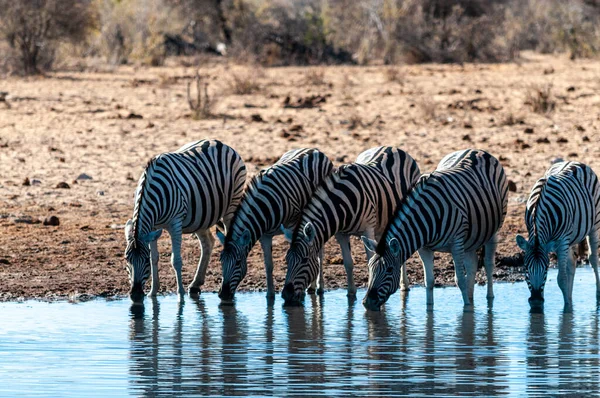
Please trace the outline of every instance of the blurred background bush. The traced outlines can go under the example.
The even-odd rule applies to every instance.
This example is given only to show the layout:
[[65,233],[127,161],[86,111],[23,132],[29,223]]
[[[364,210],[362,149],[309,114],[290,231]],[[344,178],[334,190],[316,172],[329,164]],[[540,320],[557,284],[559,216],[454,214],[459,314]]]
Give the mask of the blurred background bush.
[[14,74],[35,74],[64,66],[67,59],[92,60],[113,65],[123,64],[162,65],[167,57],[186,56],[196,65],[208,54],[266,66],[332,64],[501,62],[517,59],[521,50],[532,50],[545,53],[566,52],[573,58],[596,56],[600,45],[600,0],[32,0],[24,1],[0,0],[0,70]]

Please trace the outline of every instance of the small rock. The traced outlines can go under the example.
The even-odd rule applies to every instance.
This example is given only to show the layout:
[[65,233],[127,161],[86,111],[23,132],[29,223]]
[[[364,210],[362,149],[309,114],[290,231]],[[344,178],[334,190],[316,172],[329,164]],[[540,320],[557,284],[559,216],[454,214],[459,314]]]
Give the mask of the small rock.
[[589,142],[590,140],[588,136],[584,136],[583,138],[582,136],[582,141],[585,142]]
[[467,134],[468,135],[464,135],[462,138],[463,141],[469,141],[469,142],[471,141],[471,137]]
[[549,144],[550,142],[550,140],[546,137],[541,137],[536,140],[536,143],[540,144],[544,143],[542,144]]
[[264,122],[264,120],[260,114],[252,114],[251,117],[251,121],[254,122]]
[[126,180],[130,181],[134,181],[134,178],[131,172],[128,172],[126,176]]
[[279,134],[280,137],[285,138],[289,138],[291,135],[287,130],[283,129]]
[[524,133],[527,134],[532,134],[534,133],[534,129],[531,127],[527,127],[526,129],[525,127]]
[[573,86],[571,86],[567,88],[568,93],[569,92],[572,92],[576,90],[577,89]]
[[143,117],[142,115],[131,112],[127,115],[126,119],[143,119]]
[[8,265],[12,263],[7,259],[2,258],[1,260],[0,258],[0,264],[3,264]]
[[573,153],[569,153],[568,156],[571,157],[577,157],[579,156],[578,153],[572,152]]
[[58,217],[54,216],[50,216],[46,218],[45,218],[43,222],[43,225],[46,226],[56,226],[60,225],[60,222]]
[[36,185],[34,186],[41,185],[41,181],[38,179],[32,179],[31,181],[31,185]]
[[522,143],[521,145],[521,149],[526,149],[531,148],[531,145],[526,143]]
[[553,67],[548,67],[550,68],[547,68],[543,70],[543,74],[546,75],[553,74],[555,71]]
[[508,180],[508,188],[509,192],[516,192],[517,190],[517,186],[515,182],[511,180]]
[[558,137],[557,143],[568,143],[568,139],[564,138],[565,137],[560,137],[559,139]]
[[60,157],[58,158],[59,162],[64,163],[65,163],[66,159],[64,157]]
[[483,92],[479,89],[476,89],[475,92],[476,94],[480,94]]
[[84,173],[80,174],[76,179],[77,180],[92,180],[92,177]]
[[31,183],[28,177],[26,177],[23,182],[22,185],[25,186],[30,186],[31,184]]
[[104,196],[105,193],[103,192],[105,191],[99,190],[95,192],[97,193],[96,194],[99,196]]
[[39,219],[31,217],[32,216],[21,216],[13,219],[13,222],[17,224],[39,224],[41,221]]
[[303,131],[303,126],[299,124],[291,126],[289,130],[294,132],[298,132]]
[[467,129],[472,129],[473,127],[471,123],[470,122],[466,122],[466,121],[463,123],[463,127]]
[[151,128],[155,127],[155,124],[151,122],[148,122],[147,126],[145,127],[147,128]]
[[576,125],[575,127],[577,131],[584,132],[586,131],[584,127],[580,125]]
[[70,189],[70,187],[68,183],[64,182],[59,182],[56,186],[56,188],[61,189]]

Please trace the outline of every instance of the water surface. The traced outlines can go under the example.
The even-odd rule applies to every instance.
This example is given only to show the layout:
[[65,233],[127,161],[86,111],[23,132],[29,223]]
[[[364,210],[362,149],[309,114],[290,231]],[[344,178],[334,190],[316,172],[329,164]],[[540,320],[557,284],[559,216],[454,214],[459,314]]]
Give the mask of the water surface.
[[470,312],[463,311],[461,295],[456,287],[436,289],[434,311],[426,312],[424,288],[413,288],[406,298],[394,294],[382,312],[366,312],[360,302],[365,291],[359,291],[357,301],[349,302],[343,290],[327,292],[322,299],[308,295],[304,307],[283,307],[279,298],[270,306],[262,293],[239,293],[233,305],[221,305],[216,294],[203,294],[199,300],[187,299],[182,307],[174,296],[161,297],[156,301],[146,300],[146,307],[132,310],[128,301],[92,301],[79,304],[33,302],[0,304],[0,396],[103,396],[274,395],[278,396],[405,395],[421,396],[431,394],[473,396],[513,395],[546,396],[560,393],[600,394],[599,311],[596,301],[593,271],[589,269],[577,269],[573,313],[562,312],[562,297],[556,283],[556,271],[550,271],[544,313],[531,313],[527,302],[528,292],[525,283],[495,285],[496,298],[490,308],[487,304],[485,287],[476,287],[474,309]]

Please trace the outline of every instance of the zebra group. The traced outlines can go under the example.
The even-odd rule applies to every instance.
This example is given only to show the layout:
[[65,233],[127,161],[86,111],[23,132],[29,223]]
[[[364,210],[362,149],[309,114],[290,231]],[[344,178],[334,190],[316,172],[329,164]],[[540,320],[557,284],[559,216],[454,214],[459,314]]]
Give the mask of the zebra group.
[[[260,242],[264,256],[268,298],[274,298],[272,237],[282,232],[291,245],[286,255],[287,271],[282,296],[286,303],[301,303],[308,288],[323,293],[323,246],[333,236],[341,247],[349,297],[356,295],[350,241],[352,235],[362,237],[368,262],[368,288],[362,304],[368,309],[378,310],[396,290],[409,287],[404,263],[417,251],[423,263],[428,306],[433,304],[434,251],[451,253],[454,262],[455,278],[466,307],[472,304],[478,261],[477,251],[482,248],[489,300],[494,297],[492,280],[498,232],[507,214],[508,184],[504,169],[496,158],[482,150],[467,149],[448,154],[432,173],[422,175],[416,162],[408,153],[393,147],[376,147],[361,153],[354,162],[335,168],[325,154],[312,147],[288,151],[272,166],[261,171],[246,184],[246,170],[243,160],[235,150],[216,140],[203,140],[186,145],[175,152],[160,154],[149,161],[139,181],[135,196],[133,216],[124,226],[127,245],[125,254],[131,287],[130,297],[134,303],[143,302],[145,282],[152,276],[152,284],[148,296],[155,296],[159,290],[157,240],[165,228],[170,234],[172,246],[171,262],[176,275],[179,297],[183,296],[181,248],[182,234],[194,234],[200,242],[201,256],[195,276],[189,287],[190,295],[199,295],[214,244],[211,228],[215,227],[223,248],[221,253],[222,279],[219,296],[222,300],[231,300],[247,273],[247,257],[256,242]],[[527,204],[526,218],[529,240],[519,235],[516,244],[525,251],[524,266],[532,306],[543,303],[543,291],[549,264],[549,252],[557,252],[559,271],[558,281],[567,307],[571,304],[575,269],[574,250],[587,236],[590,252],[589,260],[595,272],[597,291],[600,296],[600,280],[598,276],[598,228],[600,224],[600,194],[597,177],[589,167],[577,162],[562,162],[553,165],[535,185]]]

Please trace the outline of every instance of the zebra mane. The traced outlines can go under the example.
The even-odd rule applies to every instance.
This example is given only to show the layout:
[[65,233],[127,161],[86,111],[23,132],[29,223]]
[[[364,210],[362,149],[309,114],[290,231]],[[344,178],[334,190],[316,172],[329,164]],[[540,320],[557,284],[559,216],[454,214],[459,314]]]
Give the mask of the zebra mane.
[[399,203],[394,211],[393,215],[390,219],[384,230],[378,243],[376,249],[376,254],[383,255],[385,251],[387,243],[385,239],[397,218],[403,210],[413,193],[425,185],[432,173],[424,174],[420,176],[418,181],[411,187],[409,189]]
[[148,161],[140,178],[138,185],[139,188],[136,195],[134,206],[134,211],[132,219],[133,227],[133,244],[136,248],[139,235],[139,213],[142,206],[142,201],[144,196],[148,174],[149,169],[154,163],[157,157],[153,157]]
[[233,239],[234,226],[236,222],[239,217],[242,210],[242,206],[247,197],[255,188],[262,179],[266,173],[268,169],[261,169],[257,174],[253,176],[249,182],[245,185],[243,193],[242,198],[227,228],[226,229],[226,243]]
[[532,198],[530,198],[531,207],[527,209],[528,217],[530,217],[530,224],[531,229],[529,239],[534,243],[538,241],[537,220],[539,207],[542,196],[547,186],[548,178],[544,177],[539,179],[534,189],[537,188],[537,192],[534,193]]

